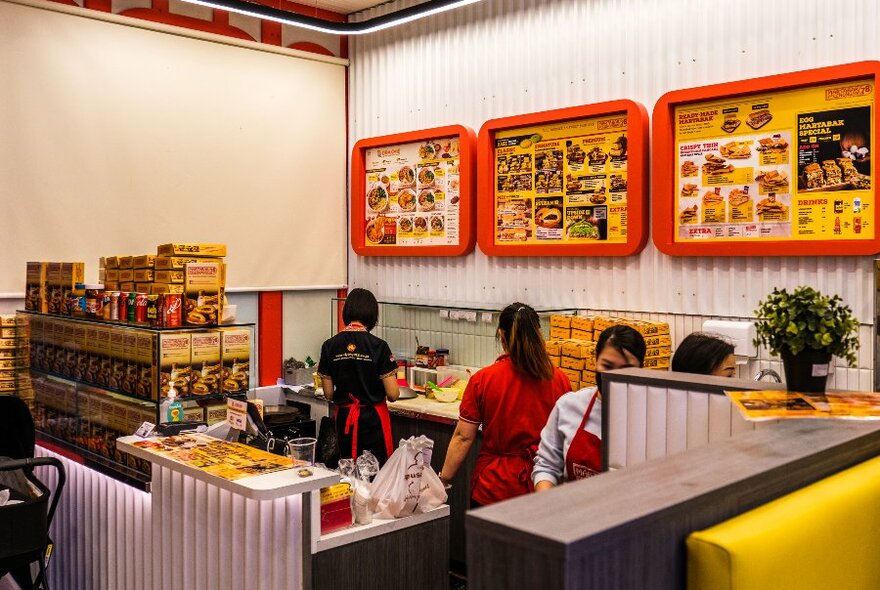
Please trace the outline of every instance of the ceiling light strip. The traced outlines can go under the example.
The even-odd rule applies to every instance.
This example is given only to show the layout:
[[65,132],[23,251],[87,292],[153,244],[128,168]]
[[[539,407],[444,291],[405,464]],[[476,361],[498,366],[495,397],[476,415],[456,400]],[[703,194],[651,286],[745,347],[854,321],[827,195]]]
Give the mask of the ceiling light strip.
[[482,0],[432,0],[384,15],[357,22],[349,22],[339,23],[286,11],[242,0],[183,0],[189,3],[217,9],[325,33],[344,35],[359,35],[371,33],[410,22],[436,14],[481,1]]

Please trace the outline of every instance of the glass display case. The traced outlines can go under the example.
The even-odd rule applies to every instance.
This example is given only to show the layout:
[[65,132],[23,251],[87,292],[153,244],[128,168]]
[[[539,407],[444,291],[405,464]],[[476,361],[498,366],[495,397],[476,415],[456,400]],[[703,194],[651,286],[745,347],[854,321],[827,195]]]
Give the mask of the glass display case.
[[154,328],[147,326],[21,311],[16,316],[19,324],[27,327],[29,368],[26,379],[22,374],[20,386],[30,385],[33,392],[33,413],[39,439],[73,451],[95,466],[135,481],[149,482],[149,463],[116,450],[115,438],[132,434],[142,422],[158,423],[167,421],[161,414],[163,401],[172,389],[184,407],[183,420],[214,422],[225,420],[226,397],[244,397],[254,380],[253,353],[254,324],[239,324],[205,328]]

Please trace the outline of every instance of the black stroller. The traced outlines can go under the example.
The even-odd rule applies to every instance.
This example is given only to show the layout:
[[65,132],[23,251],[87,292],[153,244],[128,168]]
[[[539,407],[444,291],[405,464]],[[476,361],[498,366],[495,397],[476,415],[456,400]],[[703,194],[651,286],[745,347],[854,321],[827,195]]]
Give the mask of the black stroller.
[[[39,573],[31,588],[49,590],[45,567],[51,542],[49,538],[49,528],[65,482],[65,472],[62,464],[56,458],[43,457],[39,458],[0,461],[0,472],[17,472],[21,474],[20,480],[24,485],[9,487],[11,500],[20,500],[20,503],[0,506],[0,572],[12,571],[18,582],[29,581],[30,575],[30,564],[38,561]],[[53,466],[58,472],[58,482],[54,495],[33,473],[33,468],[39,466]],[[36,489],[28,489],[27,481]]]

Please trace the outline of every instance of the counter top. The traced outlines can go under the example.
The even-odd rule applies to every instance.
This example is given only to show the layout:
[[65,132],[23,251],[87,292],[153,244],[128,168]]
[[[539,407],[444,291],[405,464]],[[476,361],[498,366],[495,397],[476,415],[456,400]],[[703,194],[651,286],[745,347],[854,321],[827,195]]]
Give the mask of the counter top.
[[419,394],[416,398],[404,399],[389,403],[389,410],[392,414],[419,419],[454,425],[458,421],[459,415],[460,401],[449,403],[439,402]]
[[230,480],[213,475],[195,467],[180,462],[161,454],[134,445],[135,442],[147,440],[137,436],[127,436],[116,439],[117,448],[122,451],[164,467],[250,499],[261,500],[269,500],[316,490],[337,483],[341,477],[335,472],[315,467],[311,468],[314,474],[304,478],[297,475],[294,468],[261,475],[246,477],[235,480]]
[[[390,413],[405,417],[453,425],[458,422],[460,402],[444,403],[429,399],[419,394],[416,398],[402,399],[388,404]],[[325,404],[329,403],[321,395],[315,396],[311,390],[296,391],[287,386],[281,385],[290,399],[304,399]]]
[[414,526],[437,519],[449,516],[449,506],[444,504],[426,513],[416,514],[404,518],[388,519],[380,519],[374,518],[370,524],[364,525],[355,524],[348,528],[323,535],[318,539],[314,552],[320,552],[382,535]]

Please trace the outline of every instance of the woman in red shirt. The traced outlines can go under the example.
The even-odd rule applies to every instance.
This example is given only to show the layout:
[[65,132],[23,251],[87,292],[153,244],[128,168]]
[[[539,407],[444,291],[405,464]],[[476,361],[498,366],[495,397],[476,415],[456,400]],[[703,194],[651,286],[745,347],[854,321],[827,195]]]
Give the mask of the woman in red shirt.
[[471,484],[472,507],[485,505],[528,493],[532,490],[531,472],[542,429],[557,399],[572,388],[568,378],[557,368],[553,367],[546,351],[538,315],[529,305],[514,303],[502,310],[497,331],[504,352],[494,364],[479,371],[472,376],[464,393],[458,422],[439,477],[445,484],[452,480],[464,461],[477,436],[478,429],[482,424],[482,444],[477,457]]

